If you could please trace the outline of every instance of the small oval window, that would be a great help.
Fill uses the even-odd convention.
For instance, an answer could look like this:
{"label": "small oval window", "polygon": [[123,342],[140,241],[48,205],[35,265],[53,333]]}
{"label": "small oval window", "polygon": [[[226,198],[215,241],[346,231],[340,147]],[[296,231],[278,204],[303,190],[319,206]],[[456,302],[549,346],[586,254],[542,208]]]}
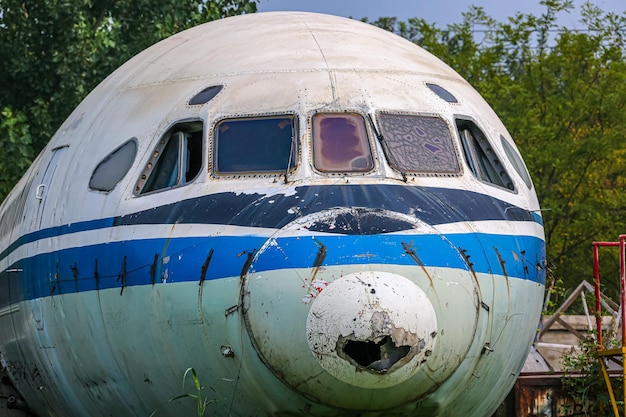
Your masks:
{"label": "small oval window", "polygon": [[188,105],[201,105],[206,103],[213,99],[222,89],[224,87],[221,85],[217,85],[215,86],[211,86],[204,89],[191,98]]}
{"label": "small oval window", "polygon": [[500,137],[506,155],[516,171],[529,189],[532,187],[531,179],[526,167],[520,155],[514,147],[501,135]]}
{"label": "small oval window", "polygon": [[428,83],[425,85],[439,97],[445,101],[449,103],[458,103],[458,101],[454,95],[444,88],[436,84],[430,83]]}
{"label": "small oval window", "polygon": [[89,186],[92,190],[109,192],[115,188],[115,187],[127,173],[130,169],[134,161],[137,150],[136,138],[132,138],[113,151],[98,164],[93,172],[89,182]]}

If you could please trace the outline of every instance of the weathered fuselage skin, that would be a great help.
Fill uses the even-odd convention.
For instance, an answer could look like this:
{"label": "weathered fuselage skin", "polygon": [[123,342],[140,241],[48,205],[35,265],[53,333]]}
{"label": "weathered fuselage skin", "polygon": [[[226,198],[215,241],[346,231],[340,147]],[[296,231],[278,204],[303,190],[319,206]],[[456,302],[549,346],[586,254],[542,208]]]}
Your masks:
{"label": "weathered fuselage skin", "polygon": [[[493,111],[472,87],[442,62],[405,39],[357,21],[310,13],[264,13],[227,18],[182,32],[140,53],[107,78],[76,108],[2,205],[0,233],[0,353],[3,367],[29,406],[40,416],[103,416],[194,415],[196,404],[189,397],[163,404],[181,393],[184,371],[193,367],[210,402],[207,412],[221,416],[489,416],[511,388],[526,358],[538,323],[545,280],[545,243],[535,190],[518,175],[501,144],[511,137]],[[227,118],[263,117],[286,113],[296,119],[297,162],[284,173],[224,175],[215,172],[212,150],[216,123]],[[377,134],[378,115],[384,111],[435,116],[444,120],[452,132],[461,169],[457,175],[410,175],[391,168]],[[366,126],[375,166],[365,173],[324,173],[313,166],[311,117],[318,112],[356,113],[373,122]],[[144,194],[138,193],[138,182],[165,132],[175,124],[188,120],[202,121],[203,153],[200,174],[190,183]],[[511,190],[476,179],[465,161],[457,129],[459,117],[481,128],[512,180]],[[91,190],[89,181],[99,161],[133,137],[137,152],[130,169],[111,191]],[[385,352],[388,346],[397,358],[387,363],[360,363],[360,348]],[[206,104],[190,105],[189,100],[208,86],[222,86],[222,90]],[[447,101],[426,86],[435,83],[454,95],[456,102]],[[196,394],[188,374],[185,392]]]}

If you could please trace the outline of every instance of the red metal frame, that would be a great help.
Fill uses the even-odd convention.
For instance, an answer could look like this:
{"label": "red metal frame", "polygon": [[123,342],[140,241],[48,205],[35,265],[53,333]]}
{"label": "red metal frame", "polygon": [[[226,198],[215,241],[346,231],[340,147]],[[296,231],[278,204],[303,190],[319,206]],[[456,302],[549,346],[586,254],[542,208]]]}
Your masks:
{"label": "red metal frame", "polygon": [[[626,288],[626,235],[619,235],[619,242],[593,242],[594,264],[595,295],[596,301],[596,318],[597,340],[598,358],[600,362],[601,370],[610,395],[612,405],[615,417],[619,417],[619,413],[613,392],[609,376],[604,361],[605,357],[621,355],[623,365],[626,354],[626,306],[625,302]],[[622,341],[621,349],[604,349],[602,337],[602,324],[601,301],[599,258],[599,247],[619,247],[620,255],[620,295],[621,317]],[[623,396],[624,414],[626,417],[626,384],[624,384]],[[623,366],[622,376],[626,382],[626,367]]]}

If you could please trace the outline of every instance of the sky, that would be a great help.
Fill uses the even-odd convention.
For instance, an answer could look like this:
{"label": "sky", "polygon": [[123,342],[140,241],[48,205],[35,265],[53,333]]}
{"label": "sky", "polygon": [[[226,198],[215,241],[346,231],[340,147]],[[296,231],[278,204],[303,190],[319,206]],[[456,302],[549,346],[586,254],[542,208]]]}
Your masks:
{"label": "sky", "polygon": [[[286,10],[318,12],[360,19],[366,16],[371,22],[379,17],[396,17],[402,21],[412,17],[421,17],[428,23],[444,28],[448,24],[462,22],[462,13],[467,11],[470,5],[482,6],[486,13],[498,21],[503,22],[518,12],[540,16],[545,10],[545,6],[540,5],[538,0],[400,0],[259,0],[257,7],[258,12]],[[582,28],[578,13],[585,0],[574,0],[575,10],[570,14],[559,15],[558,23],[571,29]],[[622,15],[626,12],[626,0],[595,0],[590,2],[605,11],[615,12]]]}

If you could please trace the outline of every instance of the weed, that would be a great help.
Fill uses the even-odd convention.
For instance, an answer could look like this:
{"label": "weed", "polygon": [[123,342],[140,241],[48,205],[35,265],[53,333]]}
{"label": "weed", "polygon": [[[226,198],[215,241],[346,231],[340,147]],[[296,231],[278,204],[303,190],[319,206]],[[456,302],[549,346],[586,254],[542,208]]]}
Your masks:
{"label": "weed", "polygon": [[[203,396],[202,390],[203,388],[200,383],[198,376],[194,368],[190,367],[184,373],[182,385],[182,394],[176,396],[170,399],[157,408],[150,416],[151,417],[155,416],[159,410],[160,410],[166,405],[174,401],[185,398],[190,398],[195,400],[197,404],[197,416],[200,417],[204,416],[208,405],[215,401],[211,400]],[[185,384],[188,374],[191,374],[195,389],[195,393],[185,393]]]}
{"label": "weed", "polygon": [[[598,353],[597,343],[594,337],[589,337],[579,343],[580,353],[571,352],[563,355],[564,374],[562,380],[562,384],[564,391],[579,403],[584,405],[589,415],[597,417],[613,417],[613,413],[608,389],[601,375]],[[614,391],[620,393],[622,388],[622,378],[611,378]]]}

